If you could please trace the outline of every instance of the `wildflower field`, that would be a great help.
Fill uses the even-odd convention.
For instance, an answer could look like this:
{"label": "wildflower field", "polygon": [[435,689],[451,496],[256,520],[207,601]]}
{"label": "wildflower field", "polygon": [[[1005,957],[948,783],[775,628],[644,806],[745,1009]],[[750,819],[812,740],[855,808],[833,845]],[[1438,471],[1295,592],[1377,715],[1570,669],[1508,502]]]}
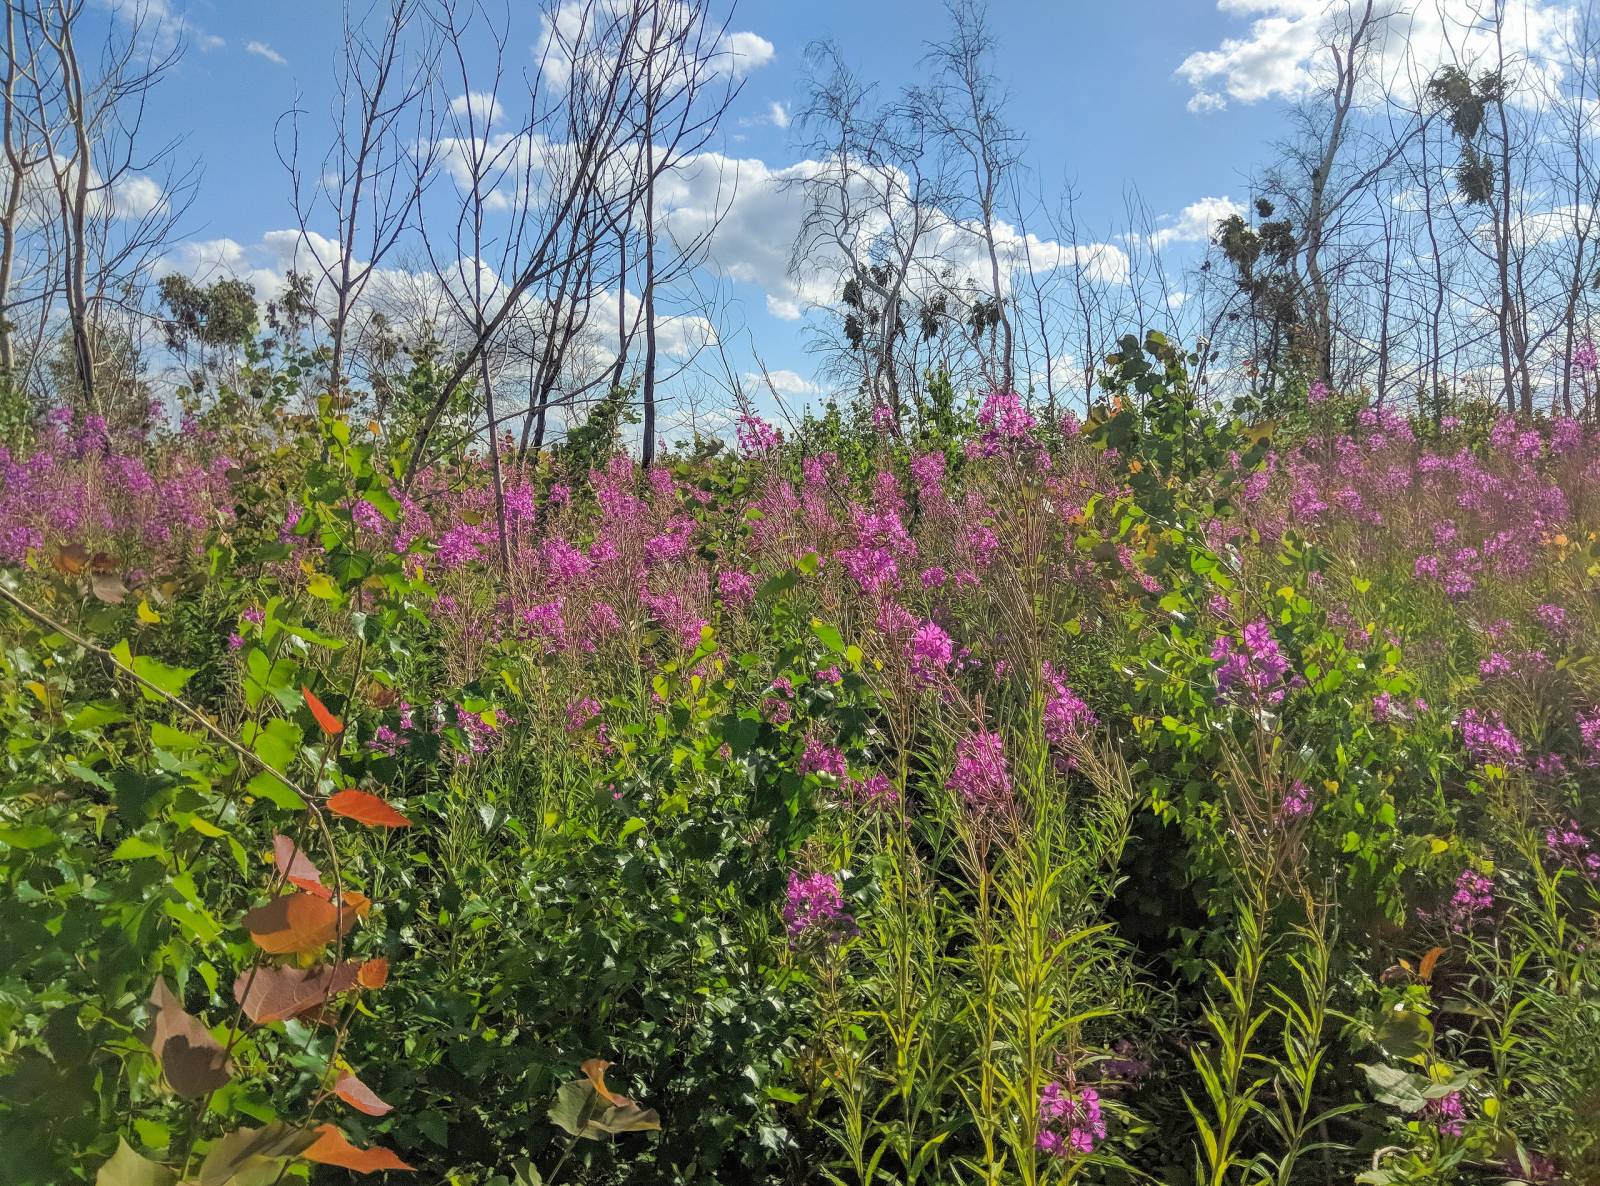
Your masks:
{"label": "wildflower field", "polygon": [[59,414],[0,456],[0,936],[0,1180],[32,1184],[273,1183],[388,1171],[448,1183],[1367,1183],[1600,1182],[1600,672],[1600,432],[1569,419],[1520,421],[1470,403],[1430,417],[1376,409],[1322,387],[1272,416],[1195,407],[1182,354],[1155,335],[1114,355],[1103,402],[1085,422],[995,391],[948,418],[832,417],[775,427],[748,415],[727,449],[685,447],[641,469],[604,425],[518,463],[472,453],[406,474],[408,445],[336,406],[252,423],[217,408],[169,432]]}

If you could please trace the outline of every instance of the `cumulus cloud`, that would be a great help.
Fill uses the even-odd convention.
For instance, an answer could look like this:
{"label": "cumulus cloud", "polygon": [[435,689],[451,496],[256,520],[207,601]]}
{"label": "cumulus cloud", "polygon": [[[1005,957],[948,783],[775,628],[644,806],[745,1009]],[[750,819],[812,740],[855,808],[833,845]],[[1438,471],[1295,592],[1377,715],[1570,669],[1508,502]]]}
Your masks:
{"label": "cumulus cloud", "polygon": [[501,121],[505,114],[504,108],[494,94],[479,92],[470,92],[453,98],[448,108],[451,115],[461,119],[470,119],[474,126],[486,128]]}
{"label": "cumulus cloud", "polygon": [[786,105],[778,101],[771,101],[768,108],[767,122],[780,129],[785,129],[789,127],[791,120],[790,114]]}
{"label": "cumulus cloud", "polygon": [[[1223,109],[1231,102],[1247,104],[1269,99],[1294,99],[1314,90],[1332,67],[1329,42],[1346,35],[1365,0],[1216,0],[1222,16],[1250,21],[1247,31],[1212,48],[1191,53],[1177,68],[1176,75],[1193,89],[1188,109],[1199,114]],[[1374,11],[1380,19],[1374,40],[1374,84],[1384,92],[1403,92],[1448,62],[1483,63],[1496,55],[1494,32],[1485,19],[1494,9],[1478,0],[1379,0]],[[1537,94],[1560,80],[1563,73],[1562,54],[1577,21],[1576,8],[1565,0],[1502,0],[1505,57],[1519,64],[1528,90]]]}
{"label": "cumulus cloud", "polygon": [[748,390],[758,390],[769,384],[782,397],[803,398],[821,394],[823,387],[790,369],[768,370],[764,375],[760,372],[747,372],[742,377],[743,387]]}
{"label": "cumulus cloud", "polygon": [[[665,208],[668,228],[681,242],[712,232],[707,261],[728,279],[760,288],[769,314],[783,320],[799,320],[809,308],[837,301],[844,262],[833,249],[821,249],[800,268],[790,269],[792,248],[807,216],[806,184],[829,172],[829,163],[808,159],[777,169],[754,157],[741,159],[708,153],[692,159],[664,181],[659,198]],[[1125,250],[1112,243],[1065,244],[1041,239],[1000,220],[995,227],[1002,267],[1002,287],[1009,290],[1010,278],[1028,268],[1041,272],[1077,267],[1098,282],[1120,284],[1126,281],[1130,265]],[[988,255],[976,225],[936,215],[924,238],[918,270],[910,281],[913,292],[972,288],[985,292],[990,284]],[[874,241],[890,233],[890,214],[881,214],[858,227],[857,254],[870,255]],[[861,180],[863,205],[871,205],[871,181]]]}
{"label": "cumulus cloud", "polygon": [[1176,217],[1166,215],[1161,221],[1166,224],[1142,239],[1143,244],[1160,251],[1173,244],[1205,242],[1210,240],[1218,223],[1229,216],[1244,214],[1244,207],[1227,196],[1208,196],[1186,206]]}
{"label": "cumulus cloud", "polygon": [[247,53],[260,57],[276,65],[284,66],[288,64],[286,59],[268,44],[258,40],[251,40],[246,43],[245,48]]}
{"label": "cumulus cloud", "polygon": [[729,62],[728,69],[735,77],[741,77],[769,63],[775,57],[775,47],[769,40],[753,32],[735,32],[722,38],[721,47]]}

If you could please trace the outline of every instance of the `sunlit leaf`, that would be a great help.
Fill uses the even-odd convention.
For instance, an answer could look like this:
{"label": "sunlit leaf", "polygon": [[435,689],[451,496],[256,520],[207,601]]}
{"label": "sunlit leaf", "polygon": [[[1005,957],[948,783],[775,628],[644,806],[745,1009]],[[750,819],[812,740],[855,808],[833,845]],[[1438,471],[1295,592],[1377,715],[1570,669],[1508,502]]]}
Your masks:
{"label": "sunlit leaf", "polygon": [[309,969],[261,966],[241,973],[236,979],[233,988],[235,998],[252,1021],[262,1024],[285,1020],[316,1010],[330,1000],[356,986],[359,966],[351,961],[334,966],[325,966]]}
{"label": "sunlit leaf", "polygon": [[389,961],[381,956],[363,962],[358,972],[358,982],[363,988],[374,990],[383,988],[387,981],[389,972]]}
{"label": "sunlit leaf", "polygon": [[411,821],[380,798],[369,793],[353,789],[346,789],[330,797],[327,802],[328,809],[337,815],[374,827],[409,827]]}
{"label": "sunlit leaf", "polygon": [[1434,946],[1427,951],[1420,961],[1417,971],[1418,978],[1425,983],[1430,982],[1437,962],[1444,952],[1444,948],[1440,946]]}
{"label": "sunlit leaf", "polygon": [[339,1098],[357,1110],[371,1116],[380,1117],[392,1111],[392,1106],[381,1099],[355,1075],[345,1072],[340,1075],[335,1084],[334,1089]]}
{"label": "sunlit leaf", "polygon": [[220,1138],[211,1148],[201,1166],[198,1181],[200,1186],[229,1186],[247,1172],[267,1168],[281,1168],[285,1160],[300,1156],[316,1139],[316,1133],[275,1122],[259,1129],[241,1128]]}
{"label": "sunlit leaf", "polygon": [[301,1154],[305,1159],[316,1163],[337,1166],[363,1174],[383,1170],[410,1170],[414,1169],[391,1150],[378,1147],[363,1148],[353,1145],[337,1127],[331,1124],[324,1124],[318,1127],[316,1141]]}
{"label": "sunlit leaf", "polygon": [[287,882],[309,893],[326,900],[331,900],[332,891],[322,883],[320,871],[291,838],[281,835],[274,835],[274,858],[277,869]]}
{"label": "sunlit leaf", "polygon": [[332,713],[308,687],[302,685],[301,690],[302,696],[318,725],[328,737],[337,736],[343,732],[344,725],[341,719]]}
{"label": "sunlit leaf", "polygon": [[256,945],[270,954],[298,954],[316,951],[352,929],[360,912],[350,904],[340,909],[329,899],[301,891],[293,891],[255,908],[245,915],[244,924]]}

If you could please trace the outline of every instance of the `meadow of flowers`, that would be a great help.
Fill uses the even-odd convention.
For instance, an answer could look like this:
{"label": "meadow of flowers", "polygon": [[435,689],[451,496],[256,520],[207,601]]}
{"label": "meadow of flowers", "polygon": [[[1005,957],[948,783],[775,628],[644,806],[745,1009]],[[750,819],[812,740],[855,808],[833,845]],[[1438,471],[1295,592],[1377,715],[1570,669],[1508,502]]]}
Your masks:
{"label": "meadow of flowers", "polygon": [[394,1171],[449,1183],[1600,1182],[1600,672],[1600,431],[1569,420],[1519,422],[1470,405],[1427,419],[1317,389],[1275,420],[1200,411],[1165,390],[1125,387],[1084,422],[989,392],[953,433],[889,412],[777,427],[747,415],[727,450],[683,450],[645,472],[624,453],[559,447],[520,467],[461,456],[404,483],[405,444],[332,407],[259,426],[207,418],[138,436],[62,412],[0,458],[0,719],[6,738],[0,792],[0,1102],[7,1183],[257,1183]]}

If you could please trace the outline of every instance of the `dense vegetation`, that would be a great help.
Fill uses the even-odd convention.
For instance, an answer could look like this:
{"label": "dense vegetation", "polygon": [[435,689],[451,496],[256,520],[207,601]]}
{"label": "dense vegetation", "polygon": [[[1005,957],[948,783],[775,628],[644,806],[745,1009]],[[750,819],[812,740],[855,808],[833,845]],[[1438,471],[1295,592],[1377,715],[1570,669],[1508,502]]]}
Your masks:
{"label": "dense vegetation", "polygon": [[[39,421],[0,457],[0,721],[6,738],[0,809],[3,1180],[30,1183],[253,1183],[405,1164],[448,1183],[1600,1181],[1600,866],[1593,774],[1599,762],[1600,435],[1570,419],[1530,423],[1465,404],[1412,420],[1316,386],[1277,418],[1196,408],[1183,354],[1157,335],[1119,345],[1092,418],[1048,420],[1009,392],[896,420],[879,407],[775,428],[747,416],[735,448],[683,447],[647,470],[615,450],[619,400],[497,484],[478,455],[425,468],[406,486],[407,447],[342,399],[309,414],[218,401],[174,431],[120,429],[68,412]],[[245,374],[252,390],[283,392],[296,366],[261,358]]]}

